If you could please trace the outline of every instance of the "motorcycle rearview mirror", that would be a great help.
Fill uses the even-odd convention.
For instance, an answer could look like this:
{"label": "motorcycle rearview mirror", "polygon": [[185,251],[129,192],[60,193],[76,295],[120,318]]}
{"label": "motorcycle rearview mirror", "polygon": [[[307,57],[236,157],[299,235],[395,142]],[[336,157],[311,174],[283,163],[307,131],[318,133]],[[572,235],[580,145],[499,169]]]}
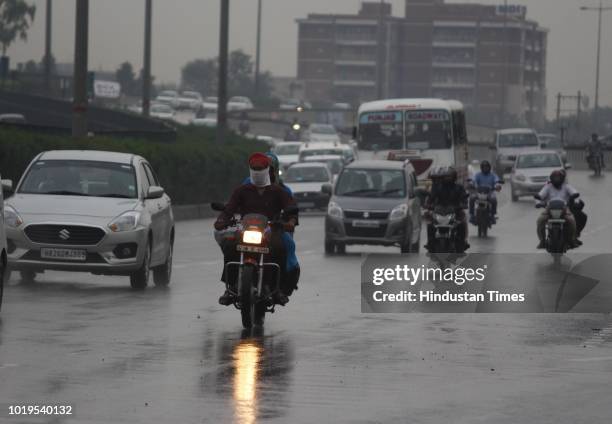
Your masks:
{"label": "motorcycle rearview mirror", "polygon": [[571,199],[573,200],[579,197],[580,195],[579,193],[575,193],[571,195],[570,198]]}
{"label": "motorcycle rearview mirror", "polygon": [[222,203],[218,202],[212,202],[211,205],[211,209],[217,211],[221,212],[224,211],[225,207],[226,206]]}
{"label": "motorcycle rearview mirror", "polygon": [[537,194],[532,197],[536,200],[540,200],[540,201],[542,200],[540,195],[538,194]]}

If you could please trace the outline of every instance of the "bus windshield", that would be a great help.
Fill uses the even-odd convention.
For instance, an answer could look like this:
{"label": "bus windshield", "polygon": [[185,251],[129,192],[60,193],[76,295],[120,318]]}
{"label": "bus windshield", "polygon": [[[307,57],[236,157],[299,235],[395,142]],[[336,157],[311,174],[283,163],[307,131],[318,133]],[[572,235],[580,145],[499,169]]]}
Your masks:
{"label": "bus windshield", "polygon": [[376,147],[381,150],[388,149],[403,149],[403,121],[401,112],[393,111],[391,112],[375,112],[365,113],[360,116],[360,144],[372,148]]}
{"label": "bus windshield", "polygon": [[405,116],[406,120],[406,149],[428,150],[433,149],[448,149],[452,147],[452,137],[450,116],[448,112],[441,110],[421,111],[407,111]]}

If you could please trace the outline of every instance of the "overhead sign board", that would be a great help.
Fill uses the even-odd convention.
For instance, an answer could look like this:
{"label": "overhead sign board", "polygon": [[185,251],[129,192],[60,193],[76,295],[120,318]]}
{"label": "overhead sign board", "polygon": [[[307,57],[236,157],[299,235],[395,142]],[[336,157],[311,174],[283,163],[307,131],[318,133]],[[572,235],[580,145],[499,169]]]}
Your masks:
{"label": "overhead sign board", "polygon": [[522,5],[498,5],[496,9],[497,16],[498,15],[518,17],[525,17],[527,13],[527,7]]}
{"label": "overhead sign board", "polygon": [[108,81],[94,80],[94,94],[96,98],[118,99],[121,94],[121,86],[118,82]]}

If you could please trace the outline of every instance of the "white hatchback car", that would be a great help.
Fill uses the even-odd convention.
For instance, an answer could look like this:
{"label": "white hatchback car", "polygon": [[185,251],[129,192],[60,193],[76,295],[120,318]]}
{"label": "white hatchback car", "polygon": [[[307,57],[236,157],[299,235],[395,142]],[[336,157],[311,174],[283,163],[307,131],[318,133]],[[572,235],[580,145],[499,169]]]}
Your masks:
{"label": "white hatchback car", "polygon": [[152,269],[155,284],[163,287],[170,283],[173,256],[174,222],[170,199],[159,183],[150,165],[144,158],[132,154],[97,151],[47,151],[36,156],[25,171],[13,195],[4,202],[4,217],[7,236],[8,268],[20,272],[23,281],[33,281],[37,273],[47,270],[75,271],[106,275],[125,275],[130,277],[131,287],[145,289]]}

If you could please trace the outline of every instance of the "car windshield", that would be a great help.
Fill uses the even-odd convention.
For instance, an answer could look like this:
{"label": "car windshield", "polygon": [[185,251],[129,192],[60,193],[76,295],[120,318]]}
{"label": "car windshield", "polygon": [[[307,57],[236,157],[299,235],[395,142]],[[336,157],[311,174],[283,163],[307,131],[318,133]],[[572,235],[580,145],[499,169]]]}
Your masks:
{"label": "car windshield", "polygon": [[45,194],[125,198],[137,198],[136,174],[132,165],[106,162],[79,160],[39,160],[30,168],[17,192],[27,194]]}
{"label": "car windshield", "polygon": [[330,125],[311,125],[309,129],[311,133],[319,134],[323,134],[336,135],[337,133],[334,127]]}
{"label": "car windshield", "polygon": [[183,95],[184,98],[195,99],[196,99],[200,96],[196,93],[192,92],[184,92]]}
{"label": "car windshield", "polygon": [[328,148],[330,149],[315,149],[302,151],[300,154],[300,158],[302,159],[310,157],[328,155],[340,155],[344,156],[346,155],[343,151],[342,149],[332,148]]}
{"label": "car windshield", "polygon": [[325,167],[319,166],[309,166],[307,167],[292,167],[288,169],[284,177],[284,182],[288,183],[305,182],[329,182],[329,175]]}
{"label": "car windshield", "polygon": [[163,91],[158,95],[161,97],[173,97],[177,96],[177,93],[174,91]]}
{"label": "car windshield", "polygon": [[516,168],[548,168],[561,167],[562,165],[560,158],[555,154],[533,154],[529,155],[523,155],[518,157]]}
{"label": "car windshield", "polygon": [[302,145],[284,145],[280,144],[282,145],[277,145],[274,150],[277,155],[297,155],[301,146]]}
{"label": "car windshield", "polygon": [[499,135],[498,144],[499,147],[521,147],[538,146],[538,139],[535,133],[515,133],[513,134],[503,134]]}
{"label": "car windshield", "polygon": [[151,111],[157,113],[172,113],[172,108],[167,105],[155,105],[151,107]]}
{"label": "car windshield", "polygon": [[403,198],[406,194],[406,189],[404,175],[403,171],[399,170],[357,169],[345,169],[340,175],[336,188],[336,193],[338,196],[359,197]]}
{"label": "car windshield", "polygon": [[205,102],[210,103],[216,103],[218,102],[218,98],[216,97],[206,97],[205,100]]}

